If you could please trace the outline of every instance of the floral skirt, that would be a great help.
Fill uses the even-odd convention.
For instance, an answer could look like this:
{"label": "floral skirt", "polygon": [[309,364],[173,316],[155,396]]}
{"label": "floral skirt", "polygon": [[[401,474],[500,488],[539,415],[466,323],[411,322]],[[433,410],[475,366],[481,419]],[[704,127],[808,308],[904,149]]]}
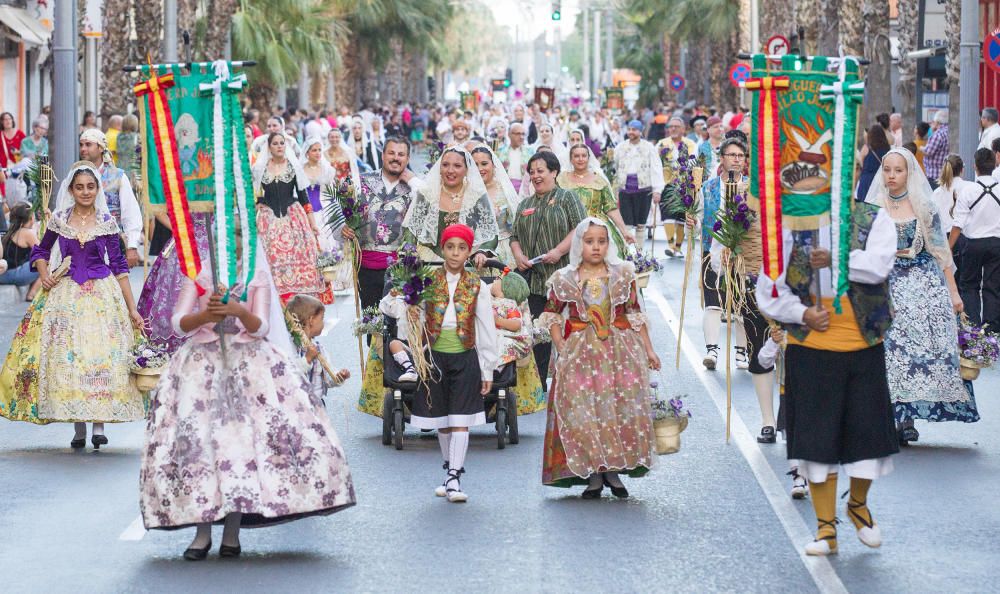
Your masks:
{"label": "floral skirt", "polygon": [[638,333],[613,327],[607,340],[601,341],[590,325],[584,330],[572,333],[555,363],[555,375],[549,396],[547,426],[544,443],[542,480],[545,485],[563,487],[587,483],[587,477],[596,472],[617,471],[636,477],[646,474],[656,460],[655,443],[649,394],[649,377],[646,358]]}
{"label": "floral skirt", "polygon": [[146,410],[145,398],[136,388],[129,371],[129,356],[135,337],[118,282],[113,276],[91,280],[81,285],[65,277],[52,291],[42,291],[36,297],[17,330],[0,378],[0,414],[10,419],[43,424],[54,422],[127,422],[144,418]]}
{"label": "floral skirt", "polygon": [[[357,408],[362,412],[381,418],[385,391],[383,384],[383,364],[381,354],[381,339],[374,340],[369,350]],[[519,416],[538,412],[546,408],[546,398],[533,355],[530,354],[518,363],[518,377],[516,386],[512,390],[517,400],[517,412]],[[522,361],[528,362],[522,367]]]}
{"label": "floral skirt", "polygon": [[283,300],[297,294],[310,294],[320,299],[327,304],[332,303],[332,292],[317,267],[318,249],[317,241],[308,222],[308,215],[299,203],[289,207],[285,217],[276,217],[271,209],[263,208],[258,211],[257,218],[259,237],[263,240],[271,271],[277,291]]}
{"label": "floral skirt", "polygon": [[943,273],[930,255],[923,251],[916,259],[898,259],[889,277],[890,294],[896,311],[892,324],[885,336],[887,378],[897,420],[922,419],[933,421],[959,421],[972,422],[978,419],[975,402],[961,380],[959,365],[957,321],[951,304]]}
{"label": "floral skirt", "polygon": [[316,515],[327,515],[356,504],[351,475],[342,447],[319,400],[310,395],[304,376],[268,342],[259,340],[244,343],[227,340],[228,369],[223,365],[218,343],[187,343],[178,350],[161,379],[151,404],[140,476],[140,508],[146,528],[175,529],[199,523],[222,522],[228,513],[241,512],[243,527],[260,527]]}

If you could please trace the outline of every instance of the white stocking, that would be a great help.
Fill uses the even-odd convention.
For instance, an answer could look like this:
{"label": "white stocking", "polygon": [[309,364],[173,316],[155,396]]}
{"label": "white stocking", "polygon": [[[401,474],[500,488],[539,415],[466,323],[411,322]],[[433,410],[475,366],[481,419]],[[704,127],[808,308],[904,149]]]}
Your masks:
{"label": "white stocking", "polygon": [[444,432],[440,429],[438,432],[438,440],[444,462],[448,462],[450,454],[451,432]]}
{"label": "white stocking", "polygon": [[104,435],[104,423],[95,423],[97,422],[93,423],[93,435]]}
{"label": "white stocking", "polygon": [[714,308],[709,308],[704,311],[703,316],[703,331],[706,345],[718,345],[721,325],[721,310]]}
{"label": "white stocking", "polygon": [[75,422],[74,425],[75,434],[74,435],[74,439],[86,439],[87,432],[86,429],[86,423],[82,422]]}
{"label": "white stocking", "polygon": [[451,435],[449,457],[449,468],[457,470],[463,468],[469,442],[469,431],[456,431],[452,430]]}
{"label": "white stocking", "polygon": [[761,420],[762,426],[775,426],[775,421],[773,407],[773,395],[774,371],[761,374],[752,374],[752,379],[757,396],[761,412]]}
{"label": "white stocking", "polygon": [[639,252],[642,252],[646,238],[646,230],[645,225],[638,225],[634,227],[630,227],[630,229],[633,229],[636,240],[635,245]]}

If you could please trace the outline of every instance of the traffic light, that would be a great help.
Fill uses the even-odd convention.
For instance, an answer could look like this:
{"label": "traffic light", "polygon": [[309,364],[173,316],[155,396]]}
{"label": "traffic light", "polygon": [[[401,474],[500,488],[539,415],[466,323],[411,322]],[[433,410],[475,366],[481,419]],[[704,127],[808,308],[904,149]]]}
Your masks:
{"label": "traffic light", "polygon": [[510,87],[512,83],[512,69],[508,67],[505,71],[504,86],[506,88]]}
{"label": "traffic light", "polygon": [[551,13],[551,19],[554,21],[561,21],[561,0],[555,0],[552,2]]}

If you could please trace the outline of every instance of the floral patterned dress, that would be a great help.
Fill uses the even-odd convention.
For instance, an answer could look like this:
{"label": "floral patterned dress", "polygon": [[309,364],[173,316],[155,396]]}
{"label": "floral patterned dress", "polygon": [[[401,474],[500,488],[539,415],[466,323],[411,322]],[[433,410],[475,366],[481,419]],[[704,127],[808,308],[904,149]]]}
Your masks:
{"label": "floral patterned dress", "polygon": [[[228,318],[218,326],[226,337],[226,356],[223,360],[216,328],[209,324],[196,329],[175,354],[160,381],[150,408],[140,476],[140,509],[146,529],[175,529],[206,522],[221,522],[228,513],[241,512],[243,527],[260,527],[316,515],[327,515],[356,504],[350,471],[341,446],[318,397],[311,394],[308,384],[297,365],[261,336],[267,333],[270,287],[254,279],[248,296],[247,307],[264,322],[256,334],[249,334],[235,318]],[[179,333],[179,319],[207,305],[208,294],[198,299],[194,285],[186,279],[173,317]],[[237,300],[243,287],[238,285],[230,293]]]}
{"label": "floral patterned dress", "polygon": [[577,195],[587,212],[587,216],[593,216],[605,222],[611,238],[618,251],[619,257],[624,258],[626,253],[626,246],[624,238],[615,224],[607,214],[619,208],[609,185],[597,175],[590,184],[577,183],[570,172],[560,174],[558,181],[559,185]]}
{"label": "floral patterned dress", "polygon": [[889,288],[896,315],[885,337],[887,377],[897,422],[912,420],[977,422],[979,417],[970,382],[963,383],[960,376],[956,317],[952,308],[944,275],[937,261],[923,246],[922,240],[917,238],[917,220],[897,222],[898,250],[915,248],[917,253],[911,258],[898,257],[889,278]]}
{"label": "floral patterned dress", "polygon": [[[183,284],[184,275],[181,270],[172,238],[164,248],[153,265],[141,291],[136,308],[147,324],[147,336],[152,342],[165,345],[170,353],[174,352],[184,343],[184,338],[175,333],[171,323],[171,317]],[[192,213],[197,248],[204,261],[208,256],[208,233],[207,226],[212,218],[210,213]]]}
{"label": "floral patterned dress", "polygon": [[520,309],[511,298],[494,298],[493,302],[494,314],[503,319],[521,319],[523,323],[520,331],[516,333],[498,329],[499,348],[500,358],[498,367],[517,361],[517,383],[513,390],[517,399],[517,415],[526,415],[545,409],[546,405],[545,393],[542,387],[537,367],[532,352],[532,343],[530,325],[532,316]]}
{"label": "floral patterned dress", "polygon": [[645,475],[656,461],[655,444],[650,403],[648,363],[639,331],[647,322],[637,300],[634,269],[628,264],[609,266],[609,277],[579,283],[576,272],[567,267],[557,272],[549,281],[549,300],[537,323],[546,328],[558,323],[564,329],[565,343],[555,363],[555,375],[550,391],[547,426],[544,443],[542,480],[545,485],[561,487],[587,483],[587,477],[596,472],[617,471],[636,477]]}

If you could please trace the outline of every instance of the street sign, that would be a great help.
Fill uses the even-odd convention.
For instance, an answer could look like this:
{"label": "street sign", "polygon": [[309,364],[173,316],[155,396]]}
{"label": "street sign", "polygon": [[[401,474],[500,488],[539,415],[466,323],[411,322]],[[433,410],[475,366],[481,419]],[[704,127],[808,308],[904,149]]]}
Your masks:
{"label": "street sign", "polygon": [[681,76],[676,74],[671,76],[670,81],[670,87],[675,91],[681,91],[685,89],[686,83],[685,79]]}
{"label": "street sign", "polygon": [[[780,35],[774,35],[767,40],[766,47],[766,54],[773,56],[782,56],[788,54],[790,47],[788,39]],[[771,62],[776,65],[781,65],[781,58],[776,59],[771,59]]]}
{"label": "street sign", "polygon": [[986,38],[983,44],[983,57],[986,65],[995,72],[1000,73],[1000,32],[995,31]]}
{"label": "street sign", "polygon": [[732,85],[739,87],[741,83],[743,83],[750,79],[751,75],[751,70],[748,64],[740,63],[736,63],[729,69],[729,78]]}

